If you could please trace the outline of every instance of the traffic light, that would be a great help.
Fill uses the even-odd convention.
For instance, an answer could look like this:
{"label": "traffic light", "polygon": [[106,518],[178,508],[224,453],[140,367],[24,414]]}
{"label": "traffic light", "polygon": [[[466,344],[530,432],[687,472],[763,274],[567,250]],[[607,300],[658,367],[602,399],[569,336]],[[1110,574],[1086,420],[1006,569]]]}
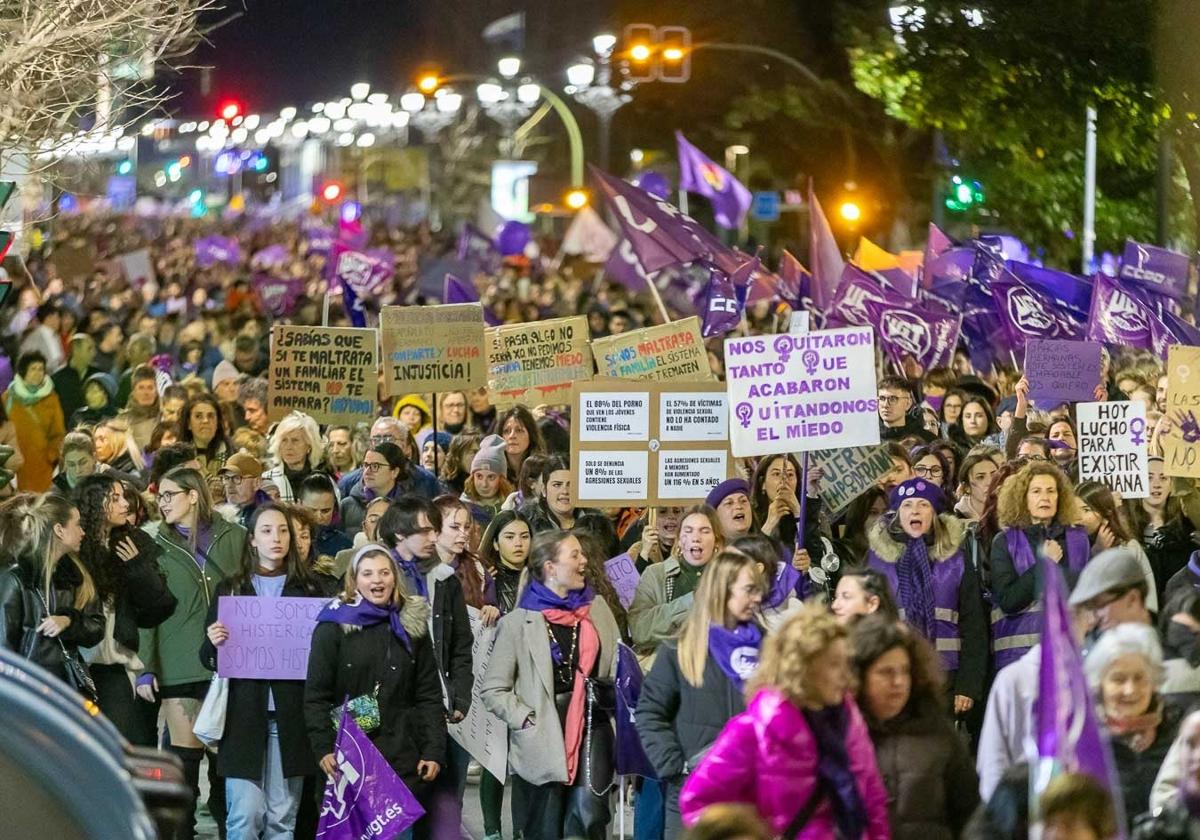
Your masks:
{"label": "traffic light", "polygon": [[438,74],[434,72],[427,72],[420,75],[417,82],[417,87],[420,92],[428,96],[433,94],[440,86],[440,80]]}
{"label": "traffic light", "polygon": [[624,30],[623,62],[627,78],[634,82],[645,82],[660,81],[668,83],[683,83],[690,79],[691,54],[693,50],[690,29],[680,26],[659,26],[636,23],[627,25]]}
{"label": "traffic light", "polygon": [[227,100],[222,103],[218,109],[218,115],[227,122],[231,122],[236,118],[241,115],[241,104],[235,100]]}
{"label": "traffic light", "polygon": [[627,68],[627,77],[633,82],[651,82],[657,78],[657,63],[655,59],[655,51],[659,36],[657,27],[650,24],[636,24],[628,24],[624,30],[624,52]]}
{"label": "traffic light", "polygon": [[116,174],[122,176],[131,174],[133,171],[133,162],[128,159],[123,159],[116,164]]}
{"label": "traffic light", "polygon": [[958,174],[954,174],[950,180],[949,189],[944,201],[945,207],[952,212],[966,212],[976,207],[982,206],[985,201],[985,195],[983,187],[979,181],[965,178]]}
{"label": "traffic light", "polygon": [[861,206],[858,202],[852,199],[847,199],[840,204],[838,211],[841,218],[850,225],[854,225],[861,220],[863,214]]}
{"label": "traffic light", "polygon": [[332,204],[337,203],[341,198],[344,192],[343,186],[340,182],[334,181],[328,181],[323,184],[320,191],[321,198],[326,202]]}
{"label": "traffic light", "polygon": [[690,79],[691,49],[691,34],[688,28],[677,26],[665,26],[659,28],[659,56],[658,77],[659,81],[670,83],[684,83]]}

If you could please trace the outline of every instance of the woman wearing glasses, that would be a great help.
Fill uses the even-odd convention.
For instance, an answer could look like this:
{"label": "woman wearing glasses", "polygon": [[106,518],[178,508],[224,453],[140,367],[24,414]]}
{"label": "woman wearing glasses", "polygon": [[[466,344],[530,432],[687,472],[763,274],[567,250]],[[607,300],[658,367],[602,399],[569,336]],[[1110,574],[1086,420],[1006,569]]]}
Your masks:
{"label": "woman wearing glasses", "polygon": [[952,481],[952,473],[943,453],[930,444],[913,449],[910,454],[913,466],[913,472],[915,476],[931,482],[939,487],[945,494],[950,495],[953,488],[947,484]]}
{"label": "woman wearing glasses", "polygon": [[[200,472],[182,466],[166,473],[158,484],[157,501],[163,519],[145,527],[162,552],[158,560],[170,591],[178,603],[173,615],[157,627],[141,631],[138,653],[145,667],[137,682],[137,694],[148,703],[160,698],[172,751],[179,755],[194,795],[199,796],[199,771],[204,752],[192,729],[212,675],[201,663],[199,652],[206,638],[208,611],[218,584],[239,571],[247,531],[215,514],[205,478]],[[194,837],[195,821],[190,815],[184,837]]]}
{"label": "woman wearing glasses", "polygon": [[[387,441],[374,444],[365,454],[362,463],[362,478],[342,500],[340,509],[344,532],[351,537],[361,529],[368,502],[376,498],[393,499],[405,493],[411,493],[432,499],[423,492],[427,488],[417,485],[415,471],[421,468],[412,466],[399,446]],[[422,470],[425,475],[431,475]]]}

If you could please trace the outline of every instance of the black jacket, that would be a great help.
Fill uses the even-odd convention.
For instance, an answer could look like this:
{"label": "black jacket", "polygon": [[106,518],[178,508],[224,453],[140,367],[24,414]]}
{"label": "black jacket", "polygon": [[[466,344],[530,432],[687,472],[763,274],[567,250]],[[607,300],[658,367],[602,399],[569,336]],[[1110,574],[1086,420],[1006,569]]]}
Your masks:
{"label": "black jacket", "polygon": [[137,652],[139,645],[139,629],[155,628],[172,615],[177,605],[177,600],[167,587],[166,580],[158,564],[161,549],[153,538],[142,529],[125,526],[113,529],[109,541],[110,550],[121,541],[129,537],[138,549],[136,557],[121,565],[121,576],[115,601],[114,640],[131,651]]}
{"label": "black jacket", "polygon": [[702,685],[698,689],[686,681],[679,668],[677,642],[664,642],[659,649],[653,665],[644,682],[635,715],[636,727],[646,754],[662,780],[678,781],[695,767],[729,720],[746,709],[744,699],[711,655],[707,657]]}
{"label": "black jacket", "polygon": [[[990,552],[991,588],[993,603],[1007,615],[1012,615],[1028,607],[1041,597],[1043,586],[1041,564],[1036,562],[1021,574],[1017,575],[1014,559],[1010,556],[1007,544],[1006,529],[1002,529],[993,539]],[[1068,564],[1066,531],[1063,525],[1056,521],[1047,526],[1033,525],[1022,528],[1035,557],[1040,556],[1042,545],[1048,540],[1056,540],[1064,551],[1063,559],[1057,565],[1067,584],[1068,590],[1073,589],[1079,574],[1071,569]]]}
{"label": "black jacket", "polygon": [[1199,547],[1193,537],[1193,524],[1185,517],[1175,517],[1156,530],[1151,537],[1143,534],[1135,535],[1144,548],[1155,578],[1159,604],[1164,605],[1167,600],[1167,583],[1186,566],[1192,552]]}
{"label": "black jacket", "polygon": [[[66,674],[62,650],[65,645],[68,652],[96,645],[102,640],[105,628],[105,619],[99,600],[94,598],[80,609],[74,607],[75,593],[84,580],[79,570],[69,558],[64,558],[58,563],[53,576],[47,612],[38,593],[40,586],[39,576],[32,562],[24,558],[0,571],[0,616],[3,620],[3,634],[0,638],[0,646],[14,651],[65,680]],[[66,630],[56,638],[47,637],[34,630],[48,615],[69,617],[71,621]]]}
{"label": "black jacket", "polygon": [[[450,575],[436,581],[431,590],[432,622],[432,641],[440,676],[445,688],[450,710],[460,712],[465,716],[471,704],[473,683],[473,636],[460,581],[451,571]],[[434,570],[451,568],[439,565]]]}
{"label": "black jacket", "polygon": [[319,623],[312,637],[307,678],[304,688],[304,713],[313,754],[318,759],[333,752],[336,727],[330,716],[344,700],[377,691],[382,725],[368,736],[411,790],[418,793],[424,788],[415,771],[419,760],[431,760],[444,766],[447,736],[444,710],[434,655],[427,628],[429,610],[427,602],[416,596],[407,598],[400,617],[409,637],[412,653],[407,650],[386,623],[360,628],[327,622]]}
{"label": "black jacket", "polygon": [[880,420],[880,436],[881,442],[894,441],[899,441],[910,435],[917,437],[924,443],[928,443],[935,439],[934,435],[930,434],[924,427],[922,411],[917,407],[907,413],[904,425],[897,427],[887,427]]}
{"label": "black jacket", "polygon": [[[273,695],[282,762],[282,772],[285,777],[312,776],[318,769],[309,740],[304,708],[305,684],[297,680],[257,680],[232,678],[229,683],[225,730],[217,756],[217,773],[223,777],[258,780],[262,778],[268,733],[268,709],[269,693]],[[286,597],[319,597],[331,595],[331,588],[316,580],[306,588],[302,583],[287,580],[281,594]],[[218,597],[225,595],[255,596],[254,586],[247,584],[234,591],[234,582],[228,579],[218,584],[205,626],[217,621]],[[217,650],[206,636],[200,650],[201,663],[210,670],[217,670]]]}
{"label": "black jacket", "polygon": [[1182,715],[1179,707],[1171,704],[1164,704],[1162,720],[1157,727],[1154,740],[1145,750],[1138,752],[1132,749],[1122,737],[1113,737],[1111,741],[1112,754],[1121,789],[1125,812],[1129,827],[1133,825],[1134,818],[1148,810],[1150,793],[1162,764],[1177,735]]}
{"label": "black jacket", "polygon": [[893,840],[952,840],[959,837],[979,802],[978,780],[974,766],[963,741],[947,718],[936,707],[919,714],[907,709],[894,719],[881,724],[867,719],[879,769],[888,793],[889,822]]}

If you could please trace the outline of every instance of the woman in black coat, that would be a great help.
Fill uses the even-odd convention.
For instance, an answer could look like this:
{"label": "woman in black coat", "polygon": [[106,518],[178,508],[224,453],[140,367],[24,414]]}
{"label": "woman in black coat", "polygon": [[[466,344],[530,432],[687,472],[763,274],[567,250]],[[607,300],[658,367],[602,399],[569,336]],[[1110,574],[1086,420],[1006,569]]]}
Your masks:
{"label": "woman in black coat", "polygon": [[368,543],[355,553],[348,570],[345,589],[320,615],[312,638],[304,698],[304,708],[310,742],[323,770],[332,777],[335,767],[333,751],[340,708],[344,700],[373,695],[377,699],[381,726],[366,733],[407,786],[419,797],[426,783],[435,780],[445,760],[446,723],[440,682],[428,627],[430,604],[419,596],[406,597],[399,581],[400,573],[389,551],[383,545]]}
{"label": "woman in black coat", "polygon": [[678,643],[663,642],[643,686],[635,714],[636,726],[645,752],[665,788],[665,838],[678,838],[683,832],[678,800],[685,778],[704,756],[728,721],[746,709],[742,686],[756,666],[763,633],[757,617],[765,586],[762,570],[752,558],[738,552],[724,551],[710,562],[695,591],[693,607],[682,628]]}
{"label": "woman in black coat", "polygon": [[[230,678],[228,689],[225,728],[216,760],[217,774],[225,780],[227,808],[226,828],[229,837],[258,837],[265,827],[268,836],[282,836],[294,831],[305,778],[316,773],[316,761],[308,739],[304,707],[304,683],[300,680]],[[331,580],[323,584],[298,557],[289,519],[284,509],[272,503],[258,508],[248,523],[247,543],[239,573],[219,583],[207,618],[207,637],[200,649],[200,660],[207,669],[217,670],[218,650],[229,638],[229,628],[217,619],[220,596],[267,597],[327,597],[334,587]],[[252,617],[238,620],[254,623]]]}
{"label": "woman in black coat", "polygon": [[139,647],[139,629],[155,628],[172,615],[178,602],[168,588],[157,561],[161,551],[155,540],[132,521],[126,485],[108,473],[84,477],[74,490],[84,534],[78,555],[94,581],[105,618],[105,633],[99,644],[86,652],[102,712],[132,744],[149,747],[156,746],[156,708],[135,697],[130,675],[136,676],[145,667],[137,655]]}

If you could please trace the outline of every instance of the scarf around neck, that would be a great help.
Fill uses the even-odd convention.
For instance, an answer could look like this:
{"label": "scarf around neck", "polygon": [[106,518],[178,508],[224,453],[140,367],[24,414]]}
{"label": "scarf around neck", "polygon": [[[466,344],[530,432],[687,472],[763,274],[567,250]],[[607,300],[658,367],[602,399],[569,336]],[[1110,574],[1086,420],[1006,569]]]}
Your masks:
{"label": "scarf around neck", "polygon": [[393,549],[391,553],[398,567],[407,581],[412,592],[428,600],[429,594],[425,575],[415,560],[407,560],[401,557],[397,551]]}
{"label": "scarf around neck", "polygon": [[1105,725],[1114,739],[1120,740],[1133,751],[1139,753],[1143,752],[1154,743],[1158,728],[1163,720],[1163,707],[1161,702],[1156,701],[1149,711],[1141,715],[1119,718],[1105,714]]}
{"label": "scarf around neck", "polygon": [[345,604],[340,598],[336,598],[326,605],[317,616],[317,623],[326,622],[364,627],[368,627],[387,622],[393,634],[411,655],[412,649],[411,640],[401,621],[401,610],[394,602],[384,606],[375,605],[358,594],[355,600]]}
{"label": "scarf around neck", "polygon": [[856,778],[850,768],[850,761],[845,742],[849,723],[847,707],[844,701],[839,704],[815,710],[804,709],[803,714],[812,732],[818,748],[818,785],[824,787],[833,807],[835,818],[841,837],[857,839],[862,837],[866,826],[865,809],[859,792]]}
{"label": "scarf around neck", "polygon": [[744,689],[744,682],[754,673],[759,661],[759,652],[763,636],[761,628],[753,622],[738,623],[732,631],[717,623],[710,624],[708,639],[708,652],[739,693]]}
{"label": "scarf around neck", "polygon": [[898,598],[905,611],[905,620],[927,640],[934,641],[934,611],[931,572],[931,562],[928,552],[928,547],[923,537],[910,538],[897,565]]}
{"label": "scarf around neck", "polygon": [[21,376],[17,375],[13,378],[9,393],[23,405],[30,406],[47,397],[53,390],[54,384],[49,375],[45,376],[41,385],[36,388],[32,388],[25,382]]}
{"label": "scarf around neck", "polygon": [[792,566],[784,557],[777,562],[777,570],[769,591],[763,600],[761,606],[765,609],[778,607],[785,603],[792,594],[797,592],[797,585],[800,581],[801,573]]}

